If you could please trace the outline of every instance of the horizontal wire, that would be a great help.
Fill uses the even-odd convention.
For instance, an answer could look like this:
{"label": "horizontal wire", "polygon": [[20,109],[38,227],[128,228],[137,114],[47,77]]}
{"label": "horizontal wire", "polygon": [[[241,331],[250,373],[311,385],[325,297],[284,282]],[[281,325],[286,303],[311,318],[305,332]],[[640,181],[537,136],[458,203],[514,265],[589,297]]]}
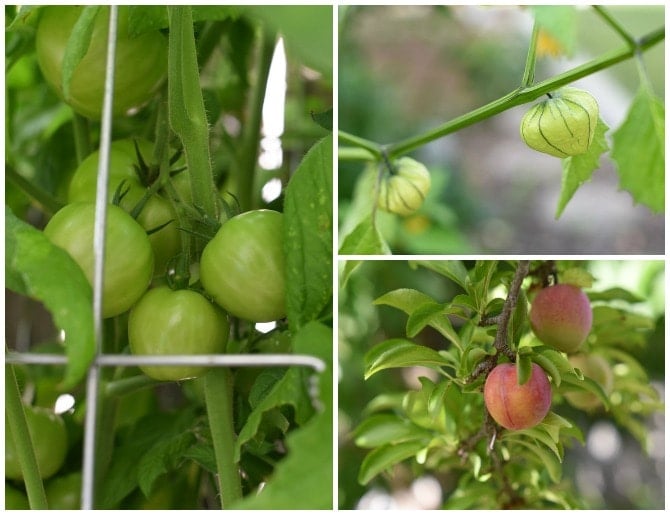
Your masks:
{"label": "horizontal wire", "polygon": [[[325,361],[310,355],[280,354],[264,354],[260,355],[244,354],[230,354],[222,355],[218,354],[202,355],[165,355],[161,356],[114,354],[102,354],[93,360],[94,364],[101,366],[173,366],[177,365],[215,367],[269,367],[292,366],[304,366],[312,368],[317,372],[323,372],[326,368]],[[68,360],[66,356],[55,354],[42,354],[10,352],[5,354],[5,363],[11,363],[57,365],[66,365]]]}

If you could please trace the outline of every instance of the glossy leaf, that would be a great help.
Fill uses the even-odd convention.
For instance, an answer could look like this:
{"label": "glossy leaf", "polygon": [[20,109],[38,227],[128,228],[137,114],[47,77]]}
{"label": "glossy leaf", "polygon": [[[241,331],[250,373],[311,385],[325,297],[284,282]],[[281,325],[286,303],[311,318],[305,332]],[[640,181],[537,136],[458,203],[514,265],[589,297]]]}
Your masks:
{"label": "glossy leaf", "polygon": [[417,345],[407,340],[399,339],[390,339],[375,346],[365,354],[365,379],[369,379],[373,375],[378,372],[385,369],[415,366],[423,366],[438,369],[444,366],[450,366],[451,362],[432,349],[421,345]]}

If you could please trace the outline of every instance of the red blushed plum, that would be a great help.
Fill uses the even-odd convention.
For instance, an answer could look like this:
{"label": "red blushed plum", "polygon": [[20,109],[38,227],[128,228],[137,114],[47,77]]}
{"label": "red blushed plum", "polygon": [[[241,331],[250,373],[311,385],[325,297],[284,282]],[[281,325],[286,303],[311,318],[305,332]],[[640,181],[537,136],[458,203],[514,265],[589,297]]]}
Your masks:
{"label": "red blushed plum", "polygon": [[518,385],[516,365],[511,363],[497,365],[488,375],[484,388],[484,398],[487,409],[497,423],[509,430],[517,430],[530,428],[542,421],[549,411],[551,403],[551,388],[548,378],[541,367],[533,363],[531,377],[524,385]]}
{"label": "red blushed plum", "polygon": [[530,324],[535,335],[545,344],[564,352],[569,353],[577,351],[586,339],[591,329],[592,323],[592,311],[589,299],[583,291],[575,286],[567,284],[559,284],[545,288],[538,293],[532,303],[530,314]]}

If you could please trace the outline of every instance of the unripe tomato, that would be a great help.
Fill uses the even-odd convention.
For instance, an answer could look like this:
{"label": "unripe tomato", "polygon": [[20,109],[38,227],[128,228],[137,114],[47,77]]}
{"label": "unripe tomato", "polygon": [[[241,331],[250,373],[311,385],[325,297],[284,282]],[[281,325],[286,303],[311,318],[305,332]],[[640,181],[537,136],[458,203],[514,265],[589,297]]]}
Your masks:
{"label": "unripe tomato", "polygon": [[[146,103],[163,83],[167,72],[167,39],[159,30],[152,30],[133,37],[129,33],[129,6],[120,6],[118,12],[118,26],[117,35],[113,111],[115,116],[119,116]],[[104,88],[109,16],[109,6],[102,6],[96,16],[88,50],[72,74],[69,97],[63,99],[78,113],[93,119],[100,119],[102,110]],[[60,97],[64,96],[62,84],[62,66],[65,49],[76,22],[84,6],[43,6],[37,28],[35,43],[38,62],[46,81],[52,86]]]}
{"label": "unripe tomato", "polygon": [[523,117],[520,128],[521,136],[527,145],[535,150],[562,158],[586,153],[594,137],[596,126],[598,121],[599,111],[597,102],[588,92],[572,87],[564,87],[553,94],[552,97],[532,107]]}
{"label": "unripe tomato", "polygon": [[69,474],[50,479],[45,486],[45,492],[49,509],[68,510],[78,510],[81,506],[81,494],[82,476],[81,472],[74,472]]}
{"label": "unripe tomato", "polygon": [[394,162],[395,174],[382,178],[377,204],[382,210],[404,216],[414,213],[422,204],[430,188],[431,182],[430,175],[426,167],[418,161],[408,157],[401,157]]}
{"label": "unripe tomato", "polygon": [[[169,201],[159,194],[154,194],[147,201],[136,219],[146,231],[155,231],[148,236],[154,252],[156,275],[164,275],[168,261],[180,251],[180,236],[175,213]],[[110,152],[108,198],[111,202],[119,185],[123,183],[122,190],[128,190],[118,206],[130,213],[144,195],[146,188],[141,184],[135,169],[138,163],[133,141],[128,138],[111,142]],[[96,197],[98,162],[99,164],[99,151],[95,151],[85,158],[79,165],[70,182],[68,193],[68,202],[94,202]],[[153,144],[148,141],[140,139],[137,143],[144,160],[149,160],[153,152]],[[187,174],[178,174],[188,180]],[[179,184],[183,183],[184,179],[180,177]],[[162,226],[159,231],[154,230]]]}
{"label": "unripe tomato", "polygon": [[[103,286],[103,317],[115,316],[128,310],[142,295],[148,287],[153,275],[154,261],[152,249],[144,229],[129,215],[118,206],[108,205],[107,215],[105,259]],[[67,205],[55,214],[44,229],[44,234],[56,245],[66,250],[82,269],[90,284],[93,284],[94,264],[94,243],[95,205],[91,203],[75,203]]]}
{"label": "unripe tomato", "polygon": [[285,298],[285,261],[282,246],[283,214],[269,210],[256,210],[243,213],[230,219],[223,224],[215,236],[206,246],[202,254],[200,265],[200,278],[204,288],[222,308],[237,317],[256,322],[273,321],[282,318],[286,315]]}
{"label": "unripe tomato", "polygon": [[[180,290],[174,291],[166,287],[158,287],[147,292],[131,310],[128,323],[128,336],[132,354],[159,356],[181,354],[217,354],[225,351],[229,333],[229,325],[225,313],[197,292],[189,290]],[[176,381],[199,376],[206,371],[206,367],[178,366],[140,366],[144,373],[153,379],[165,381]]]}
{"label": "unripe tomato", "polygon": [[[48,478],[55,474],[61,467],[65,460],[67,452],[67,432],[62,418],[45,408],[28,406],[24,406],[26,421],[41,478]],[[23,474],[11,430],[6,417],[5,428],[5,477],[12,479],[23,479]]]}
{"label": "unripe tomato", "polygon": [[5,510],[29,510],[30,508],[29,502],[27,497],[25,493],[11,486],[6,483],[5,488]]}

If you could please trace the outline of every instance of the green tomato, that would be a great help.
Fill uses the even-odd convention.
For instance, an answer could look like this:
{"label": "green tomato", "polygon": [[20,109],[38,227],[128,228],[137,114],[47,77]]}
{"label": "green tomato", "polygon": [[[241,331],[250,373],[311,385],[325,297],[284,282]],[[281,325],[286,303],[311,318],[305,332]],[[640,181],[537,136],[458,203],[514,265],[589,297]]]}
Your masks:
{"label": "green tomato", "polygon": [[[169,201],[158,194],[154,194],[147,201],[136,219],[146,231],[153,231],[159,227],[163,228],[150,234],[149,238],[155,257],[155,275],[164,275],[167,264],[180,250],[180,235],[176,220],[176,215]],[[123,188],[128,190],[119,204],[129,214],[145,194],[146,188],[142,185],[136,172],[137,158],[133,141],[129,139],[113,141],[110,148],[110,167],[108,197],[111,202],[118,187],[123,182]],[[99,151],[95,151],[82,161],[75,172],[69,185],[68,202],[95,202]],[[153,144],[145,140],[137,140],[142,158],[149,161],[153,153]],[[179,178],[179,188],[188,189],[188,184],[184,185],[184,178]],[[184,176],[188,182],[188,174],[180,173],[177,177]]]}
{"label": "green tomato", "polygon": [[[159,356],[180,354],[191,355],[224,353],[229,333],[229,324],[225,313],[199,293],[189,290],[180,290],[174,291],[166,287],[159,287],[148,291],[131,310],[128,322],[128,336],[132,354]],[[165,381],[175,381],[196,377],[207,371],[206,367],[180,366],[140,366],[145,374],[154,379]]]}
{"label": "green tomato", "polygon": [[29,501],[25,493],[13,487],[6,483],[5,488],[5,510],[26,510],[30,509]]}
{"label": "green tomato", "polygon": [[82,476],[81,472],[74,472],[69,474],[53,478],[46,483],[45,488],[45,492],[49,509],[70,510],[77,510],[81,508],[81,494]]}
{"label": "green tomato", "polygon": [[[55,474],[61,467],[65,460],[67,452],[67,434],[65,425],[61,417],[55,414],[50,410],[43,408],[25,405],[24,409],[29,432],[37,461],[40,477],[47,478]],[[12,479],[23,479],[23,474],[11,430],[6,415],[5,432],[5,477]]]}
{"label": "green tomato", "polygon": [[377,205],[383,210],[404,216],[414,213],[423,203],[431,185],[430,175],[427,169],[423,164],[408,157],[398,158],[393,164],[395,169],[395,174],[382,178]]}
{"label": "green tomato", "polygon": [[[152,249],[144,229],[129,215],[118,206],[108,205],[107,216],[105,262],[103,284],[103,314],[105,318],[118,315],[128,310],[142,295],[148,287],[153,275],[154,261]],[[95,205],[91,203],[75,203],[67,205],[55,214],[44,229],[44,234],[56,245],[66,250],[82,269],[90,284],[93,284],[94,264],[94,252],[93,245],[95,214]]]}
{"label": "green tomato", "polygon": [[[109,9],[106,5],[100,9],[95,18],[87,52],[72,72],[69,96],[65,99],[62,84],[62,67],[66,46],[84,6],[44,6],[41,11],[36,33],[35,43],[38,62],[45,79],[64,100],[78,113],[93,119],[100,119],[102,111],[109,17]],[[129,35],[129,6],[121,6],[118,12],[118,22],[113,111],[115,116],[123,115],[149,101],[164,81],[167,71],[167,39],[159,30],[151,30],[135,36]]]}
{"label": "green tomato", "polygon": [[202,254],[200,265],[200,279],[204,288],[220,306],[237,317],[256,322],[265,322],[280,319],[286,316],[284,271],[285,261],[282,247],[283,231],[283,214],[269,210],[256,210],[243,213],[225,222],[214,237],[206,246]]}

